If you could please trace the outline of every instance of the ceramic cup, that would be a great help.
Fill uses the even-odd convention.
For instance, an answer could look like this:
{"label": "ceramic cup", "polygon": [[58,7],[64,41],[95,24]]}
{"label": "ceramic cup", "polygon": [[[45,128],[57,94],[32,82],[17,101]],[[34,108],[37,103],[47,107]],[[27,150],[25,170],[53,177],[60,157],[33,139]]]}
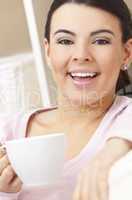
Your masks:
{"label": "ceramic cup", "polygon": [[5,145],[6,147],[7,154],[13,168],[22,181],[24,185],[30,186],[34,186],[51,185],[57,182],[59,179],[63,170],[65,158],[66,143],[66,139],[64,134],[60,133],[51,134],[43,136],[38,136],[7,141]]}

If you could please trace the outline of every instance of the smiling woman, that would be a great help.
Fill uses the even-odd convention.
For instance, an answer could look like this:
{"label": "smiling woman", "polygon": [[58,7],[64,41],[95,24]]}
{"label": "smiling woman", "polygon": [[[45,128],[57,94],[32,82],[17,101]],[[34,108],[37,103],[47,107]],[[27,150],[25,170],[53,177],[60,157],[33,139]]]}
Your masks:
{"label": "smiling woman", "polygon": [[[127,28],[125,25],[127,16],[125,16],[121,24],[118,18],[118,14],[122,17],[119,11],[116,15],[113,15],[114,10],[117,3],[112,2],[108,0],[108,5],[107,9],[100,9],[100,7],[105,5],[102,0],[102,3],[98,3],[95,1],[77,1],[76,4],[71,1],[67,1],[64,4],[60,1],[61,6],[55,13],[52,17],[52,21],[50,25],[51,16],[49,11],[49,17],[47,22],[45,36],[50,43],[45,40],[45,44],[47,51],[50,55],[50,64],[52,61],[57,65],[54,65],[53,71],[55,71],[55,80],[60,82],[62,77],[62,83],[57,85],[61,88],[61,92],[63,89],[63,96],[68,98],[72,97],[72,93],[75,102],[79,100],[80,102],[89,100],[92,96],[95,98],[102,97],[112,89],[111,94],[115,92],[116,87],[120,83],[116,84],[119,77],[119,73],[121,69],[123,70],[125,56],[129,53],[130,47],[130,42],[126,45],[125,43],[130,36],[131,38],[131,32],[130,19],[129,19]],[[106,11],[111,8],[112,13]],[[53,3],[51,10],[55,8]],[[48,48],[52,49],[49,53]],[[89,7],[85,5],[85,4],[91,5]],[[74,8],[76,12],[72,12]],[[48,35],[49,29],[51,33]],[[97,12],[99,8],[100,12]],[[68,2],[71,4],[69,6]],[[99,14],[102,12],[102,15]],[[96,88],[95,83],[97,86]]]}
{"label": "smiling woman", "polygon": [[[117,95],[117,86],[120,72],[126,70],[126,66],[132,61],[132,21],[130,13],[125,3],[121,0],[116,1],[112,0],[54,0],[49,11],[45,31],[44,45],[47,62],[51,69],[56,82],[58,91],[58,104],[56,108],[44,109],[38,112],[35,111],[25,116],[24,121],[22,115],[18,115],[13,122],[17,121],[14,130],[12,120],[8,120],[8,126],[5,124],[2,130],[4,134],[0,142],[4,142],[9,139],[13,139],[21,137],[30,137],[55,133],[65,133],[67,140],[67,148],[64,169],[59,182],[49,187],[45,186],[33,188],[22,186],[21,180],[17,177],[9,163],[7,157],[0,154],[0,167],[0,189],[3,200],[3,196],[7,196],[11,199],[9,192],[15,193],[12,199],[23,200],[33,199],[60,200],[87,200],[107,200],[109,190],[108,179],[109,171],[113,163],[125,155],[131,148],[131,144],[132,138],[131,134],[132,128],[131,122],[132,114],[132,100],[124,96],[122,97]],[[18,132],[21,126],[21,131],[18,136]],[[46,151],[43,156],[47,156]]]}
{"label": "smiling woman", "polygon": [[[103,9],[120,18],[122,22],[121,25],[121,26],[123,33],[123,40],[125,41],[130,37],[131,37],[131,18],[130,14],[128,15],[127,16],[128,9],[126,5],[120,6],[119,7],[118,2],[110,2],[109,0],[107,5],[105,5],[103,1],[99,2],[93,1],[75,1],[76,2],[80,4],[83,3],[87,5],[94,6],[92,7],[97,7]],[[58,3],[56,5],[53,3],[50,10],[46,26],[45,35],[45,36],[49,41],[50,37],[49,39],[50,33],[49,35],[50,30],[50,26],[52,15],[52,14],[58,7],[64,3],[68,3],[68,2],[72,3],[73,2],[74,4],[74,1],[67,1],[66,2],[58,1]],[[117,91],[125,86],[129,84],[128,75],[126,71],[121,71],[118,79],[116,91]],[[125,15],[122,15],[122,11],[124,14]],[[123,7],[125,8],[123,11]],[[117,9],[118,7],[118,11]],[[125,10],[126,8],[126,11]],[[126,12],[126,15],[125,13]]]}

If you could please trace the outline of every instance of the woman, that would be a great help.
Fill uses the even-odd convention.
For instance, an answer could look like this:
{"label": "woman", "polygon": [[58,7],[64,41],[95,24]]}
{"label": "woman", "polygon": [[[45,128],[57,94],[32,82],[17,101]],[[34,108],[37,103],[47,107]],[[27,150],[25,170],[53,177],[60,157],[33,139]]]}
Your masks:
{"label": "woman", "polygon": [[[22,184],[18,177],[14,173],[4,152],[0,154],[1,159],[0,162],[0,183],[1,199],[35,200],[39,200],[43,199],[50,200],[58,200],[62,199],[67,200],[104,200],[108,199],[108,175],[110,168],[114,162],[126,154],[131,148],[131,135],[132,125],[131,127],[132,99],[125,97],[119,97],[116,93],[117,83],[120,82],[120,75],[121,70],[126,70],[127,65],[131,62],[132,56],[132,20],[128,8],[122,0],[115,1],[115,0],[102,1],[94,0],[54,0],[49,12],[46,25],[45,38],[44,43],[47,62],[51,69],[58,88],[58,107],[31,113],[23,117],[21,114],[12,121],[7,122],[3,129],[3,136],[0,141],[3,141],[24,136],[30,137],[55,132],[63,132],[66,134],[68,143],[67,156],[67,161],[64,168],[64,172],[59,184],[52,188],[21,188]],[[15,127],[14,132],[11,132],[11,123],[16,122],[13,126]],[[22,127],[27,127],[26,132]]]}

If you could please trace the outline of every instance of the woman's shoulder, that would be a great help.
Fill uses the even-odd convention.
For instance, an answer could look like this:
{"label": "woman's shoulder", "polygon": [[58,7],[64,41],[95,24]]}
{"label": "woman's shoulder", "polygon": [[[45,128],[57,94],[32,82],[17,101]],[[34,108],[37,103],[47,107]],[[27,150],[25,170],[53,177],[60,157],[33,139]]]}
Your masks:
{"label": "woman's shoulder", "polygon": [[118,96],[118,104],[121,106],[119,107],[123,107],[122,108],[123,113],[124,111],[131,112],[132,115],[132,98],[125,96]]}
{"label": "woman's shoulder", "polygon": [[132,98],[130,98],[125,96],[121,96],[117,99],[120,100],[117,102],[119,106],[120,110],[118,110],[118,111],[114,117],[114,120],[111,122],[113,122],[111,128],[109,130],[109,137],[118,137],[126,139],[132,141]]}
{"label": "woman's shoulder", "polygon": [[2,141],[4,142],[8,140],[24,137],[26,136],[26,130],[30,121],[31,123],[33,118],[33,124],[35,121],[38,122],[47,123],[48,121],[49,116],[51,116],[51,111],[55,109],[53,108],[46,108],[48,109],[42,108],[37,108],[39,109],[34,109],[30,111],[22,111],[15,113],[0,113],[0,141]]}
{"label": "woman's shoulder", "polygon": [[130,113],[130,110],[132,115],[132,98],[125,96],[116,96],[115,100],[112,106],[111,107],[111,112],[117,114],[115,115],[119,114],[120,115],[124,113],[129,110]]}
{"label": "woman's shoulder", "polygon": [[14,113],[0,113],[0,141],[6,142],[4,141],[12,139],[16,136],[15,135],[16,131],[15,130],[18,125],[19,127],[19,124],[22,118],[23,115],[24,117],[25,113],[23,112],[18,112]]}
{"label": "woman's shoulder", "polygon": [[118,98],[119,98],[123,101],[128,103],[132,103],[132,97],[124,96],[118,96]]}

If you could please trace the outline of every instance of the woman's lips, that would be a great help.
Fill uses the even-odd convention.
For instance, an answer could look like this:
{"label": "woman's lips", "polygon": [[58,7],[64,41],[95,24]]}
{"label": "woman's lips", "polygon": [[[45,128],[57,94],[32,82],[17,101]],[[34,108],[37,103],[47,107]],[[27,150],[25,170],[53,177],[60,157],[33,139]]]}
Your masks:
{"label": "woman's lips", "polygon": [[92,77],[72,77],[69,73],[70,78],[71,78],[73,83],[77,88],[82,89],[86,88],[94,82],[99,75],[98,73],[96,76]]}

